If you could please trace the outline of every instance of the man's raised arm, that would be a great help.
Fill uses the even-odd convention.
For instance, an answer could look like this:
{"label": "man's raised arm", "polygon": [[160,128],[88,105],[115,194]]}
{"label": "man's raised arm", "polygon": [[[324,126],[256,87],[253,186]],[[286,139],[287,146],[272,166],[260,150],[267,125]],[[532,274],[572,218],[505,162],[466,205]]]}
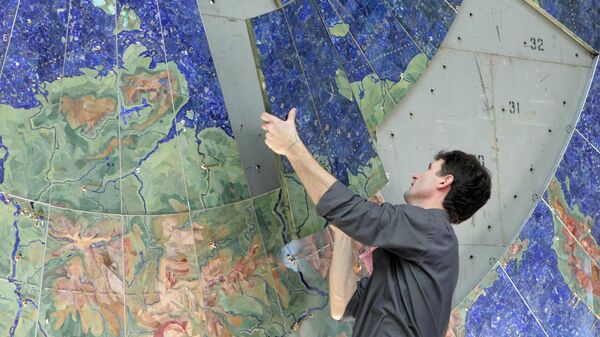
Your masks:
{"label": "man's raised arm", "polygon": [[296,109],[294,108],[289,111],[288,120],[284,121],[275,116],[265,112],[260,116],[263,121],[262,129],[266,131],[265,138],[265,142],[268,147],[276,153],[287,157],[313,202],[317,204],[321,198],[337,180],[317,162],[299,138],[295,125]]}

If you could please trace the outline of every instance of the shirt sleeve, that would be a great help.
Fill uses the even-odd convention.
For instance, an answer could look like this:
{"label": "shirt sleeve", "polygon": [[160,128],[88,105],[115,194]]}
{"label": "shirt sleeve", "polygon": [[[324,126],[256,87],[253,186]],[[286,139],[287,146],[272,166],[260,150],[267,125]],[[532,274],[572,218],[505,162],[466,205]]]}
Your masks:
{"label": "shirt sleeve", "polygon": [[357,288],[355,292],[348,303],[346,307],[343,315],[341,321],[351,318],[355,318],[356,311],[363,296],[366,287],[368,282],[368,276],[357,281]]}
{"label": "shirt sleeve", "polygon": [[379,205],[355,194],[338,181],[332,185],[326,193],[322,196],[317,205],[317,213],[351,237],[361,243],[386,249],[406,259],[413,260],[418,260],[422,258],[427,250],[428,243],[433,232],[431,222],[421,209],[408,205],[394,205],[387,203]]}

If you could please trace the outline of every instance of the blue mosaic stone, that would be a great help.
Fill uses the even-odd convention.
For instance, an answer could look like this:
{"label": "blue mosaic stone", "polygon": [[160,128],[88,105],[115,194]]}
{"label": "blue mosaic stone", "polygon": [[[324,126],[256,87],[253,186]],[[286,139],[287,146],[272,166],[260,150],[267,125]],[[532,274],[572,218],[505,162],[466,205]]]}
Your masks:
{"label": "blue mosaic stone", "polygon": [[106,76],[108,72],[114,70],[116,63],[116,53],[115,38],[113,34],[115,27],[115,16],[106,14],[102,9],[94,6],[91,0],[71,0],[71,18],[69,22],[69,37],[67,47],[67,59],[65,63],[65,76],[69,77],[81,75],[83,69],[101,69],[99,73],[102,76]]}
{"label": "blue mosaic stone", "polygon": [[186,121],[186,126],[193,122],[196,132],[209,127],[218,127],[224,130],[229,136],[234,137],[228,117],[222,94],[200,14],[196,0],[182,0],[180,1],[159,1],[160,15],[164,36],[167,60],[175,62],[188,81],[189,97],[188,102],[179,110],[176,120],[179,121],[185,118],[186,113],[193,112],[193,121]]}
{"label": "blue mosaic stone", "polygon": [[7,54],[2,78],[0,80],[0,104],[6,104],[18,108],[31,108],[40,104],[34,96],[39,93],[44,94],[42,82],[55,80],[61,75],[64,62],[66,27],[68,12],[68,0],[22,0],[20,5]]}
{"label": "blue mosaic stone", "polygon": [[539,0],[539,5],[578,36],[597,50],[600,50],[600,0],[575,1],[553,0]]}
{"label": "blue mosaic stone", "polygon": [[[293,107],[297,108],[297,126],[301,138],[313,155],[323,155],[328,153],[327,149],[329,145],[323,137],[309,91],[308,85],[288,30],[285,17],[281,9],[256,18],[252,22],[255,44],[260,61],[260,66],[265,81],[268,103],[272,114],[285,119],[289,110]],[[287,161],[283,161],[285,172],[294,172]]]}
{"label": "blue mosaic stone", "polygon": [[443,40],[457,12],[444,0],[385,0],[390,6],[390,11],[396,19],[420,48],[425,51],[429,58],[433,57]]}
{"label": "blue mosaic stone", "polygon": [[366,164],[372,158],[377,156],[370,139],[369,134],[357,104],[339,93],[335,80],[336,71],[343,68],[329,39],[327,31],[321,23],[311,0],[297,0],[284,8],[288,23],[308,85],[310,93],[316,109],[321,128],[330,148],[331,173],[347,185],[349,172],[357,176],[359,167]]}
{"label": "blue mosaic stone", "polygon": [[465,337],[487,336],[502,337],[512,337],[516,336],[525,337],[547,337],[531,312],[500,266],[495,269],[498,278],[494,281],[493,285],[485,289],[484,293],[476,300],[468,311],[466,319],[466,333]]}
{"label": "blue mosaic stone", "polygon": [[[331,42],[337,51],[339,57],[342,62],[350,81],[360,81],[366,76],[375,73],[375,71],[360,48],[352,33],[348,32],[346,35],[340,36],[330,35]],[[332,6],[328,0],[315,0],[315,4],[318,9],[325,26],[329,29],[337,25],[344,25],[345,23]]]}
{"label": "blue mosaic stone", "polygon": [[595,74],[593,79],[582,111],[578,121],[577,130],[593,144],[598,149],[600,149],[600,61],[595,70]]}
{"label": "blue mosaic stone", "polygon": [[[117,41],[118,39],[119,58],[121,58],[128,45],[140,44],[148,50],[140,56],[146,57],[150,57],[152,61],[149,68],[153,69],[157,63],[165,62],[165,56],[161,26],[155,1],[131,0],[123,0],[118,2],[118,13],[123,7],[127,6],[137,14],[141,21],[140,30],[122,31],[118,34]],[[122,66],[121,60],[119,60],[119,65]]]}
{"label": "blue mosaic stone", "polygon": [[576,205],[581,212],[587,216],[591,217],[593,222],[590,226],[596,242],[600,242],[600,154],[582,137],[576,131],[573,135],[554,176],[559,181],[567,203],[571,210]]}
{"label": "blue mosaic stone", "polygon": [[400,28],[383,2],[375,1],[364,1],[344,0],[329,0],[343,21],[349,25],[350,31],[380,78],[398,81],[412,58],[421,52],[406,31]]}
{"label": "blue mosaic stone", "polygon": [[4,59],[4,58],[14,19],[14,17],[17,8],[18,0],[10,0],[3,3],[0,7],[0,66]]}
{"label": "blue mosaic stone", "polygon": [[546,331],[551,331],[554,336],[593,336],[591,328],[594,323],[595,317],[583,301],[573,301],[574,295],[569,288],[559,270],[556,253],[552,247],[554,236],[554,225],[551,211],[545,203],[539,202],[534,211],[519,234],[519,240],[527,243],[521,259],[514,259],[509,261],[506,267],[507,273]]}

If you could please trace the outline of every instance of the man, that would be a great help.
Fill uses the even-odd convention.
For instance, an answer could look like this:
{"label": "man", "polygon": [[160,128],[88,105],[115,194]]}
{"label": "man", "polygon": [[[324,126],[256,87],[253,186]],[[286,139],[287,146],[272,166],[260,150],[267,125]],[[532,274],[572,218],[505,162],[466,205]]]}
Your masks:
{"label": "man", "polygon": [[[471,217],[490,197],[491,179],[487,170],[471,155],[456,151],[438,153],[426,171],[412,177],[411,187],[403,194],[407,204],[397,205],[371,202],[353,193],[319,165],[300,140],[295,125],[296,109],[291,109],[286,122],[268,113],[262,114],[266,145],[275,152],[288,158],[310,197],[317,206],[317,212],[328,220],[334,229],[334,249],[330,274],[330,303],[333,318],[355,317],[354,337],[378,336],[411,337],[444,337],[451,310],[452,297],[458,278],[458,243],[451,223],[460,223]],[[367,245],[379,247],[373,253],[373,272],[370,277],[361,279],[357,285],[353,267],[351,238]]]}

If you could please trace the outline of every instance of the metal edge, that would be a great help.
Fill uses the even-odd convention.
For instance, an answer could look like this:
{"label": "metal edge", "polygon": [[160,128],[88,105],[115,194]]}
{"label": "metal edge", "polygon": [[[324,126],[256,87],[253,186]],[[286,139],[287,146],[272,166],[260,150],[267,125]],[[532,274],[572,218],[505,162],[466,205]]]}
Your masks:
{"label": "metal edge", "polygon": [[593,56],[599,55],[597,51],[590,45],[579,37],[565,25],[555,18],[543,8],[537,4],[536,0],[522,0],[525,2],[532,8],[537,12],[543,16],[553,24],[579,44],[585,49]]}

